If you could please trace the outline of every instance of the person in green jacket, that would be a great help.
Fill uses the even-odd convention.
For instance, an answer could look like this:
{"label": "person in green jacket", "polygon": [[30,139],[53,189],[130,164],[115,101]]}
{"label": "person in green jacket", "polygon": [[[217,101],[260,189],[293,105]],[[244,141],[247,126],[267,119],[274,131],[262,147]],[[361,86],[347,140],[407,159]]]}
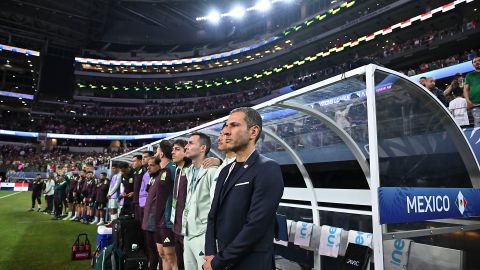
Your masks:
{"label": "person in green jacket", "polygon": [[190,135],[186,148],[186,156],[192,160],[192,166],[189,167],[186,173],[187,179],[187,194],[185,208],[183,212],[182,227],[182,235],[184,235],[184,264],[185,270],[195,270],[202,269],[205,241],[205,235],[207,226],[208,214],[210,210],[212,200],[210,191],[213,184],[217,166],[212,166],[205,168],[202,164],[210,150],[211,144],[210,138],[206,134],[197,132]]}
{"label": "person in green jacket", "polygon": [[65,200],[66,190],[67,186],[67,182],[65,178],[65,176],[58,176],[56,184],[54,188],[54,197],[55,215],[53,219],[56,220],[61,219],[63,207],[62,207]]}

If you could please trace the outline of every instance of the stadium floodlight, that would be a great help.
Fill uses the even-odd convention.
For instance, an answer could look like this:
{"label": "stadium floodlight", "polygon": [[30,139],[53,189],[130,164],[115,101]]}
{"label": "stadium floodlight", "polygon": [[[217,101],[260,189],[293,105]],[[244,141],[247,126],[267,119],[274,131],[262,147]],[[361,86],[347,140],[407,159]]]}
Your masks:
{"label": "stadium floodlight", "polygon": [[215,11],[211,11],[207,16],[208,20],[212,23],[217,24],[220,20],[221,16],[219,12],[214,10]]}
{"label": "stadium floodlight", "polygon": [[245,12],[246,12],[244,8],[240,6],[237,6],[233,8],[228,14],[232,17],[237,19],[241,19],[245,14]]}
{"label": "stadium floodlight", "polygon": [[255,9],[259,11],[264,12],[268,11],[271,7],[271,1],[269,0],[261,0],[255,5]]}

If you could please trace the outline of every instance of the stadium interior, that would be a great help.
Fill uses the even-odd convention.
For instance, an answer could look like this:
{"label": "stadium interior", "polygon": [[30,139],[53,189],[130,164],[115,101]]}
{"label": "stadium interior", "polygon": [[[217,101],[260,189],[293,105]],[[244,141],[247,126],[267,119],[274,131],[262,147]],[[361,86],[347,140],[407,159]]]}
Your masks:
{"label": "stadium interior", "polygon": [[[131,165],[133,159],[146,151],[162,151],[160,141],[187,139],[196,130],[211,137],[212,147],[208,157],[224,163],[226,159],[217,141],[232,110],[243,107],[255,108],[263,119],[263,131],[257,146],[257,151],[279,163],[285,188],[277,212],[288,220],[287,240],[274,243],[275,268],[288,270],[307,269],[439,269],[479,270],[480,264],[476,256],[480,251],[480,199],[479,146],[480,102],[471,106],[463,88],[470,83],[470,94],[480,90],[480,82],[464,78],[480,72],[480,0],[474,0],[209,0],[197,1],[175,0],[2,0],[0,7],[0,269],[91,269],[90,260],[71,260],[72,244],[79,233],[88,233],[94,259],[99,227],[85,224],[93,223],[64,221],[77,215],[66,205],[58,211],[28,212],[36,178],[54,179],[60,187],[62,179],[73,179],[81,170],[91,171],[97,180],[104,172],[109,180],[114,176],[111,166]],[[432,215],[428,218],[385,223],[377,188],[462,189],[468,215],[461,218]],[[364,267],[346,268],[347,242],[351,242],[352,232],[359,233],[370,238]],[[324,227],[342,228],[335,254],[323,253]],[[464,109],[467,123],[459,123],[450,104],[462,96],[466,99]],[[309,229],[308,244],[299,245],[297,235],[302,225]],[[111,213],[102,209],[101,221],[113,221]],[[421,82],[423,77],[434,82],[433,87]],[[448,208],[462,209],[456,200]],[[43,207],[48,202],[40,190]],[[470,199],[464,189],[478,197]]]}

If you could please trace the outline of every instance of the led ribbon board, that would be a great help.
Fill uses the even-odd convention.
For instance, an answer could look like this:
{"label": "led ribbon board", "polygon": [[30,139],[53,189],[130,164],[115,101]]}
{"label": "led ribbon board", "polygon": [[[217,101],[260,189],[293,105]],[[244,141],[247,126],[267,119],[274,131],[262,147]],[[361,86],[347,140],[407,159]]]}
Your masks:
{"label": "led ribbon board", "polygon": [[1,44],[0,45],[0,51],[2,50],[9,51],[17,53],[21,53],[27,55],[40,56],[40,52],[33,50],[26,49],[12,46]]}

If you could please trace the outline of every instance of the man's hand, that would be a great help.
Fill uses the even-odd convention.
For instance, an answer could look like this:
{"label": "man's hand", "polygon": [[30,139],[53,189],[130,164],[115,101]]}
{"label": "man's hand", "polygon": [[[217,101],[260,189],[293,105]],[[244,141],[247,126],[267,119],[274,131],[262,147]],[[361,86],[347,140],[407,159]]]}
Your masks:
{"label": "man's hand", "polygon": [[204,270],[213,270],[212,266],[211,265],[211,261],[213,260],[214,256],[210,255],[211,256],[204,256],[204,259],[205,261],[202,267],[203,269]]}
{"label": "man's hand", "polygon": [[109,195],[107,195],[107,199],[111,199],[111,196]]}
{"label": "man's hand", "polygon": [[128,197],[130,198],[134,196],[134,192],[129,192],[131,193],[127,194],[127,198]]}
{"label": "man's hand", "polygon": [[214,166],[218,166],[222,163],[220,159],[212,157],[208,158],[207,158],[203,161],[202,165],[204,168],[208,168]]}
{"label": "man's hand", "polygon": [[124,192],[121,193],[122,197],[127,197],[127,194]]}
{"label": "man's hand", "polygon": [[469,99],[465,100],[467,101],[467,107],[468,109],[472,109],[474,105]]}

